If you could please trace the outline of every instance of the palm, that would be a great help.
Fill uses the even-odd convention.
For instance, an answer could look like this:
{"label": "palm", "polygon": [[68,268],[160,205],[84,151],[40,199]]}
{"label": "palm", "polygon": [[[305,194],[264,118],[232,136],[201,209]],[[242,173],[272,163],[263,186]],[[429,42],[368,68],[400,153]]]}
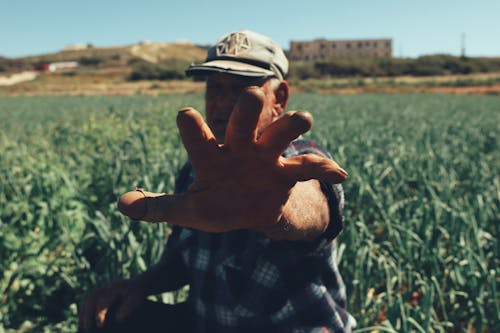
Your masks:
{"label": "palm", "polygon": [[166,195],[156,201],[165,203],[155,207],[159,214],[149,214],[151,222],[164,220],[176,224],[193,227],[207,231],[224,231],[236,229],[251,229],[265,227],[276,223],[288,198],[290,191],[298,180],[320,179],[337,184],[346,178],[345,172],[333,161],[314,155],[303,155],[285,159],[281,155],[291,141],[301,134],[308,131],[312,125],[312,116],[307,112],[289,112],[273,123],[257,138],[257,124],[263,105],[263,93],[257,87],[250,87],[241,95],[230,117],[226,133],[224,144],[218,144],[212,132],[201,116],[196,110],[189,108],[180,111],[177,120],[181,136],[194,170],[195,180],[185,195]]}

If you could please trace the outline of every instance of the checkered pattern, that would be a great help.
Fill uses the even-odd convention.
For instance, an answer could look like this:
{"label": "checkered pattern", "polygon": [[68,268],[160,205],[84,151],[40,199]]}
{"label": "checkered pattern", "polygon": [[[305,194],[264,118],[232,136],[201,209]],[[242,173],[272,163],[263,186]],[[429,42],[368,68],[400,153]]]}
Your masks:
{"label": "checkered pattern", "polygon": [[[189,300],[194,306],[199,332],[279,332],[350,332],[356,322],[346,311],[346,298],[345,289],[336,262],[336,246],[334,239],[343,227],[343,194],[341,185],[331,185],[326,183],[321,186],[328,199],[331,215],[329,227],[316,242],[286,241],[272,241],[261,233],[245,230],[214,234],[175,226],[167,244],[167,249],[179,251],[190,274],[190,285]],[[329,157],[328,153],[313,142],[304,140],[295,140],[284,153],[285,157],[311,153]],[[189,162],[180,172],[176,186],[176,192],[184,192],[194,178]]]}

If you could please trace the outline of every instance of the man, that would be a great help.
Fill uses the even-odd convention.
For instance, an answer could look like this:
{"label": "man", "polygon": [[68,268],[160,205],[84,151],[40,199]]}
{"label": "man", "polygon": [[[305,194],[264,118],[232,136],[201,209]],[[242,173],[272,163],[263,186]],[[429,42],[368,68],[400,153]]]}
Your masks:
{"label": "man", "polygon": [[[136,190],[123,195],[117,204],[120,211],[133,219],[154,222],[166,221],[175,225],[160,262],[134,279],[113,282],[93,293],[82,306],[80,312],[80,327],[81,331],[215,332],[349,332],[355,321],[346,311],[345,291],[336,263],[336,246],[334,240],[342,227],[343,193],[339,184],[347,177],[347,173],[328,157],[328,153],[312,142],[295,139],[312,127],[312,117],[307,111],[285,112],[289,96],[289,88],[284,78],[288,70],[288,62],[281,48],[271,39],[244,29],[222,37],[209,50],[205,64],[189,66],[187,75],[202,75],[206,77],[206,123],[196,110],[189,108],[179,111],[177,123],[190,160],[179,173],[174,195]],[[188,301],[177,305],[161,305],[146,301],[147,296],[178,289],[186,284],[190,285]]]}

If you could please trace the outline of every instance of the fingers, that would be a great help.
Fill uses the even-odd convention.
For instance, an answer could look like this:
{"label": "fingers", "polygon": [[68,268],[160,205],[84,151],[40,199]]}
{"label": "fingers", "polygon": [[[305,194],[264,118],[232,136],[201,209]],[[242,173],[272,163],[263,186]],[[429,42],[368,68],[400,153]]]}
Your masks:
{"label": "fingers", "polygon": [[341,168],[337,163],[329,159],[312,154],[307,154],[284,159],[282,161],[284,167],[284,171],[287,176],[297,181],[304,181],[312,179],[316,179],[325,181],[334,184],[340,183],[347,179],[348,175],[346,171]]}
{"label": "fingers", "polygon": [[140,294],[132,292],[133,286],[129,284],[126,280],[122,281],[120,280],[111,283],[93,292],[82,304],[79,311],[79,332],[95,332],[97,328],[101,328],[105,326],[109,323],[115,321],[121,322],[129,315],[146,299]]}
{"label": "fingers", "polygon": [[114,306],[118,302],[121,297],[121,290],[117,289],[111,289],[107,287],[100,290],[93,301],[93,306],[92,313],[88,313],[94,321],[96,326],[101,329],[105,324],[111,320],[109,317],[110,307]]}
{"label": "fingers", "polygon": [[205,162],[214,153],[217,146],[214,135],[199,112],[191,108],[187,108],[180,110],[177,116],[177,123],[183,143],[189,156],[190,161],[195,167]]}
{"label": "fingers", "polygon": [[308,131],[312,127],[313,119],[311,114],[306,111],[292,111],[284,114],[283,116],[267,127],[258,141],[258,145],[264,149],[271,156],[276,158],[280,156],[290,143],[292,141],[302,134]]}
{"label": "fingers", "polygon": [[97,327],[101,328],[104,327],[106,318],[109,308],[105,307],[98,312],[96,318]]}
{"label": "fingers", "polygon": [[138,308],[141,303],[143,303],[144,299],[138,297],[132,293],[128,293],[124,290],[119,290],[119,294],[112,291],[104,298],[100,298],[96,304],[96,316],[95,316],[97,327],[100,328],[104,327],[107,323],[114,322],[122,322]]}
{"label": "fingers", "polygon": [[177,221],[178,219],[182,219],[184,210],[182,210],[184,201],[182,195],[171,195],[163,193],[150,192],[139,189],[138,190],[127,192],[120,197],[117,204],[120,212],[132,219],[150,222],[164,222]]}
{"label": "fingers", "polygon": [[88,297],[82,305],[79,314],[79,331],[84,332],[90,332],[94,331],[96,327],[103,327],[106,321],[108,312],[110,306],[115,302],[116,298],[109,294],[106,289],[100,289]]}
{"label": "fingers", "polygon": [[84,332],[88,332],[92,331],[95,325],[94,313],[94,308],[93,306],[95,302],[94,297],[95,299],[95,294],[93,294],[84,301],[80,307],[79,312],[79,331]]}
{"label": "fingers", "polygon": [[264,103],[264,94],[260,88],[251,86],[253,87],[247,87],[244,92],[240,95],[228,122],[225,139],[225,145],[231,150],[245,149],[252,145],[255,142],[257,134],[257,125]]}

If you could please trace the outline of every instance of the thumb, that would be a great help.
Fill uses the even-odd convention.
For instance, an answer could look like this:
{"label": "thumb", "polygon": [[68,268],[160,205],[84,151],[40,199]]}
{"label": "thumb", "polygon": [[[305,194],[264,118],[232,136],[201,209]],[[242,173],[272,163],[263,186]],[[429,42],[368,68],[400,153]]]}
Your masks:
{"label": "thumb", "polygon": [[304,155],[296,156],[283,159],[282,162],[284,166],[284,172],[291,178],[297,181],[304,181],[312,179],[322,180],[334,184],[340,183],[346,180],[348,176],[347,172],[338,165],[335,161],[312,154],[306,154]]}
{"label": "thumb", "polygon": [[143,190],[137,189],[138,190],[128,192],[122,195],[119,199],[117,203],[118,210],[123,214],[134,220],[140,220],[146,216],[147,212],[147,200],[146,195]]}
{"label": "thumb", "polygon": [[182,209],[179,214],[179,207],[182,207],[183,200],[183,196],[152,192],[145,191],[141,189],[136,189],[138,190],[128,192],[122,195],[119,199],[117,205],[120,212],[132,219],[150,222],[163,222],[172,220],[177,222],[178,215],[182,215]]}

